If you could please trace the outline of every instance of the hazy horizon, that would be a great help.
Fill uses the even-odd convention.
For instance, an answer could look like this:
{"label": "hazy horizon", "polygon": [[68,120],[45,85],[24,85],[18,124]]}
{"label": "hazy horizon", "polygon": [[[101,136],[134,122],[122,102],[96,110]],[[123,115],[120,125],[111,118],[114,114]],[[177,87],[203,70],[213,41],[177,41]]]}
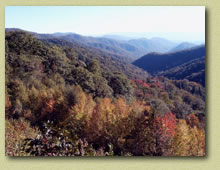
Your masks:
{"label": "hazy horizon", "polygon": [[53,33],[62,32],[64,33],[69,32],[87,36],[91,36],[116,35],[139,38],[143,37],[146,38],[158,37],[176,41],[187,41],[191,42],[200,41],[205,41],[205,6],[71,6],[20,6],[7,6],[5,9],[5,28],[18,28],[32,32],[43,33]]}
{"label": "hazy horizon", "polygon": [[[124,40],[139,39],[143,38],[147,39],[160,38],[164,39],[178,43],[184,42],[188,42],[197,44],[201,44],[205,43],[205,39],[203,40],[200,39],[196,40],[190,40],[186,37],[192,36],[193,32],[191,35],[190,34],[186,35],[186,33],[183,39],[177,38],[176,40],[175,35],[178,34],[183,34],[185,33],[176,33],[178,32],[172,33],[165,33],[147,32],[123,32],[125,33],[112,32],[104,34],[85,35],[76,33],[74,32],[60,32],[44,33],[40,33],[20,28],[5,28],[8,29],[19,29],[24,31],[37,33],[40,34],[54,34],[58,33],[65,34],[77,34],[83,36],[88,36],[101,38],[101,37],[114,39],[119,40]],[[196,34],[195,36],[197,36]]]}

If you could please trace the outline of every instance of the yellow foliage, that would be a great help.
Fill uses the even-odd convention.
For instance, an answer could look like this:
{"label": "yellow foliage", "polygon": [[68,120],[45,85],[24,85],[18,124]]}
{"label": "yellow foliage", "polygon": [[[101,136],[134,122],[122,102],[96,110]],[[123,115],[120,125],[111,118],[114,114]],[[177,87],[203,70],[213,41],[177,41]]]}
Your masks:
{"label": "yellow foliage", "polygon": [[200,129],[199,129],[195,126],[192,128],[188,125],[184,119],[180,119],[177,124],[176,133],[172,141],[172,151],[174,156],[204,156],[205,154],[205,135],[204,130]]}

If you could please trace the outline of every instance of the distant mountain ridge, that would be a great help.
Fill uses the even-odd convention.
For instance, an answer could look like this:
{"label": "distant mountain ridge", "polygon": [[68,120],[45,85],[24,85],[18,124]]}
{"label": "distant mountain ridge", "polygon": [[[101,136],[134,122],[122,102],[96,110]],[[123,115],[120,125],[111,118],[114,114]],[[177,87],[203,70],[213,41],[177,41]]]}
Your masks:
{"label": "distant mountain ridge", "polygon": [[[131,62],[150,52],[158,52],[162,53],[167,52],[173,48],[177,45],[177,43],[161,38],[152,38],[150,39],[144,38],[125,40],[121,40],[110,37],[111,38],[101,37],[83,36],[78,34],[72,33],[59,33],[59,32],[51,34],[36,34],[33,32],[29,32],[34,34],[38,39],[53,38],[57,38],[65,40],[70,42],[83,44],[89,47],[97,48],[98,49],[112,54],[120,56],[123,58],[127,58],[127,61]],[[10,30],[11,31],[16,30],[16,28],[6,28],[6,30]]]}
{"label": "distant mountain ridge", "polygon": [[132,59],[136,59],[147,53],[154,52],[166,52],[177,45],[177,44],[168,40],[160,38],[156,38],[148,39],[144,38],[128,40],[118,40],[110,38],[100,37],[82,36],[78,34],[76,34],[70,33],[72,34],[63,35],[59,35],[59,38],[67,40],[67,41],[76,42],[82,43],[91,47],[93,47],[109,52],[119,55],[123,55],[128,57]]}
{"label": "distant mountain ridge", "polygon": [[190,81],[193,81],[199,83],[204,86],[205,86],[205,46],[203,45],[199,46],[193,47],[189,49],[164,54],[154,53],[150,53],[135,61],[133,64],[157,76],[164,76],[170,79],[178,80],[187,79]]}
{"label": "distant mountain ridge", "polygon": [[195,44],[187,42],[182,42],[184,43],[181,43],[175,47],[170,50],[169,52],[174,52],[183,50],[191,48],[197,46]]}
{"label": "distant mountain ridge", "polygon": [[152,53],[148,54],[133,62],[133,64],[149,72],[154,74],[161,71],[167,70],[185,63],[198,58],[205,56],[205,47],[203,44],[202,46],[198,46],[191,49],[179,51],[171,53],[164,53],[166,54],[158,53]]}
{"label": "distant mountain ridge", "polygon": [[164,76],[170,79],[178,79],[176,80],[188,79],[189,81],[193,81],[202,84],[204,87],[205,85],[205,57],[200,57],[202,58],[195,59],[183,64],[165,71],[158,73],[159,76]]}
{"label": "distant mountain ridge", "polygon": [[176,46],[176,43],[174,43],[168,40],[160,38],[151,38],[153,39],[139,38],[141,39],[137,39],[129,40],[128,42],[133,45],[139,48],[141,52],[140,54],[146,54],[152,52],[158,52],[163,53],[169,51],[169,49],[174,48],[172,47]]}
{"label": "distant mountain ridge", "polygon": [[[129,63],[115,54],[113,54],[103,51],[99,49],[86,46],[81,43],[74,41],[71,42],[57,37],[51,36],[51,34],[39,34],[31,32],[32,33],[21,30],[16,30],[6,29],[6,34],[7,34],[11,35],[8,37],[16,37],[16,41],[21,41],[22,38],[18,36],[22,36],[24,38],[29,38],[31,35],[31,41],[37,42],[41,41],[48,48],[52,48],[56,46],[66,52],[67,57],[73,58],[73,59],[77,58],[81,61],[85,62],[85,63],[93,59],[98,60],[100,64],[101,67],[105,70],[109,70],[112,72],[120,72],[131,78],[135,78],[143,79],[149,76],[149,74],[145,71]],[[29,50],[33,50],[32,47],[25,47],[27,51]],[[82,63],[78,64],[81,65]]]}
{"label": "distant mountain ridge", "polygon": [[[149,39],[143,38],[127,40],[117,40],[109,38],[100,37],[84,36],[78,34],[72,33],[59,33],[59,32],[52,34],[40,34],[32,32],[28,32],[44,43],[50,46],[52,44],[53,44],[62,48],[64,47],[76,49],[83,49],[78,51],[80,52],[87,51],[87,55],[89,54],[92,58],[94,57],[106,66],[108,62],[113,63],[112,71],[117,70],[129,76],[134,75],[141,79],[148,76],[148,74],[143,72],[140,68],[154,75],[164,76],[173,79],[181,80],[182,79],[186,79],[197,82],[205,86],[205,58],[201,58],[205,56],[205,45],[197,46],[191,43],[185,42],[178,44],[165,39],[156,37]],[[141,53],[147,54],[133,62],[134,66],[127,63],[131,63],[135,56],[143,54]],[[6,32],[10,32],[23,31],[23,30],[15,28],[9,29],[6,28]],[[95,54],[102,57],[98,57],[92,56]],[[135,74],[132,73],[132,70],[135,70]],[[166,53],[168,48],[170,49],[168,53]]]}

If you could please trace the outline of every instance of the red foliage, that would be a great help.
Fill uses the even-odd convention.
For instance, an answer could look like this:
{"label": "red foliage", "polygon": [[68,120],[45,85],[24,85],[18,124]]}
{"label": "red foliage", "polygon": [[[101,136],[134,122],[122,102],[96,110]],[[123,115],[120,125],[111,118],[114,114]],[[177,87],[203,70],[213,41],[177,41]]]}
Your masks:
{"label": "red foliage", "polygon": [[137,84],[147,88],[150,88],[150,85],[148,83],[142,82],[144,81],[137,79],[139,80],[135,80],[135,81]]}
{"label": "red foliage", "polygon": [[161,138],[163,142],[164,141],[169,138],[175,135],[176,131],[176,119],[175,115],[171,112],[170,112],[166,114],[164,114],[164,115],[160,117],[156,117],[154,123],[157,134],[156,135],[160,136],[160,140]]}
{"label": "red foliage", "polygon": [[147,88],[151,87],[148,85],[150,84],[145,83],[143,83],[143,86]]}
{"label": "red foliage", "polygon": [[135,80],[136,83],[141,84],[144,82],[141,80]]}

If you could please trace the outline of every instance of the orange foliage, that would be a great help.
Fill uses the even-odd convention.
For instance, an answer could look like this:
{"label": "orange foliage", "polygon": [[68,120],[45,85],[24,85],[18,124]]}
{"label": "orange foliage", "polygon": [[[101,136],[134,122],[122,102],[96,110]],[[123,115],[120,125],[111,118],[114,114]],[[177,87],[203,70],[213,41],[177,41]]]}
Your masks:
{"label": "orange foliage", "polygon": [[[114,151],[118,151],[117,154],[130,152],[131,154],[138,155],[168,155],[191,156],[193,155],[200,156],[205,154],[205,135],[203,130],[198,128],[199,126],[199,119],[193,114],[188,116],[186,120],[181,120],[177,121],[176,116],[171,112],[163,114],[155,114],[155,108],[145,100],[135,101],[128,103],[122,98],[120,98],[113,100],[109,98],[100,98],[95,101],[91,96],[83,92],[80,87],[70,87],[69,91],[70,95],[61,88],[58,88],[43,90],[39,92],[34,89],[30,92],[29,100],[28,104],[31,109],[24,109],[23,116],[30,121],[34,120],[40,122],[41,120],[56,119],[59,126],[71,127],[72,133],[86,139],[90,143],[91,143],[97,147],[94,149],[103,150],[111,143],[114,147]],[[6,93],[6,113],[11,106],[11,104],[8,96]],[[25,130],[25,124],[17,123],[16,126],[21,130]],[[161,92],[162,97],[169,99],[167,93]],[[146,86],[141,79],[139,82]]]}
{"label": "orange foliage", "polygon": [[197,126],[195,127],[199,127],[200,123],[198,117],[194,114],[189,114],[191,115],[187,116],[186,120],[187,124],[188,124],[192,127]]}
{"label": "orange foliage", "polygon": [[53,112],[54,108],[55,101],[52,99],[47,99],[47,100],[43,105],[41,112],[41,117],[43,117],[48,113],[49,113]]}
{"label": "orange foliage", "polygon": [[151,108],[151,106],[147,105],[146,107],[146,111],[149,112],[150,112]]}

